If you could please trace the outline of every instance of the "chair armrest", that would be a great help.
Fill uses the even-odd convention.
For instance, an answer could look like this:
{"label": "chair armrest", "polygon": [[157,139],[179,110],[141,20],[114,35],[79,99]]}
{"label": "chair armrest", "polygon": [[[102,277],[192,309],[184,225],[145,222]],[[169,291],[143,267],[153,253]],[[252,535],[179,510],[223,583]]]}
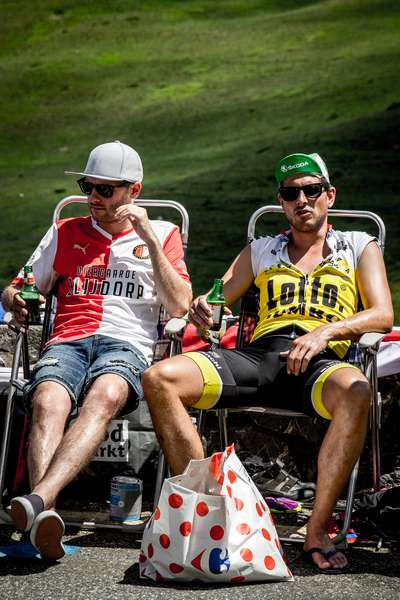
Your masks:
{"label": "chair armrest", "polygon": [[3,318],[3,322],[13,331],[17,333],[21,328],[21,326],[14,320],[14,316],[12,312],[8,311],[6,313],[5,311]]}
{"label": "chair armrest", "polygon": [[383,338],[386,334],[379,332],[367,332],[362,335],[358,342],[360,350],[365,350],[370,348],[377,351],[380,343]]}
{"label": "chair armrest", "polygon": [[187,323],[188,322],[186,318],[182,317],[183,318],[172,318],[166,323],[164,331],[165,331],[165,334],[171,337],[182,332]]}

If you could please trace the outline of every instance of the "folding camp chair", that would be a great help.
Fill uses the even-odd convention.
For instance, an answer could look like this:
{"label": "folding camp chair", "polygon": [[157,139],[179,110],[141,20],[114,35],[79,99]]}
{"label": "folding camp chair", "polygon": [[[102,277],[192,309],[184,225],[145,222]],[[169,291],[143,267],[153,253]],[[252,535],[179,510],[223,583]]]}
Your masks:
{"label": "folding camp chair", "polygon": [[[377,362],[376,358],[380,341],[385,334],[370,332],[362,336],[351,353],[360,355],[360,367],[370,382],[371,388],[371,397],[370,422],[373,486],[375,490],[379,490],[380,482],[380,449],[379,440],[381,401],[377,383]],[[242,298],[238,333],[236,347],[241,348],[249,343],[258,320],[258,290],[253,284]],[[236,404],[230,408],[216,409],[218,418],[221,448],[225,448],[229,442],[227,419],[229,413],[245,411],[291,417],[308,417],[305,413],[275,408],[253,406],[246,404],[240,405]],[[349,481],[345,513],[342,529],[334,540],[337,545],[346,545],[346,536],[350,523],[359,464],[357,460]],[[385,227],[381,218],[374,213],[367,211],[339,210],[331,209],[328,217],[359,218],[370,219],[378,228],[378,243],[383,253],[385,240]],[[255,238],[256,223],[262,215],[273,213],[283,213],[281,206],[269,205],[260,208],[252,214],[248,223],[247,242],[251,243]],[[204,427],[205,411],[200,411],[198,430],[201,434]],[[280,538],[284,541],[304,541],[300,537],[298,538]]]}
{"label": "folding camp chair", "polygon": [[[0,521],[9,522],[10,520],[3,506],[10,498],[12,490],[7,489],[6,481],[7,465],[14,414],[21,391],[30,374],[27,331],[9,321],[9,326],[16,334],[16,340],[12,366],[9,372],[10,377],[4,411],[4,417],[0,443]],[[158,329],[158,337],[154,347],[153,360],[156,361],[179,352],[180,348],[180,336],[167,336],[164,331],[168,316],[163,306],[160,310]],[[172,200],[149,199],[137,199],[136,204],[143,207],[160,209],[175,210],[178,214],[181,222],[180,229],[183,248],[186,255],[189,229],[189,218],[186,209],[180,204]],[[46,306],[44,316],[39,354],[41,353],[49,337],[51,330],[55,299],[55,295],[51,292],[46,299]],[[61,210],[72,204],[86,205],[88,199],[84,196],[68,196],[60,201],[55,208],[53,215],[53,223],[60,219]],[[157,482],[161,481],[164,470],[164,459],[162,453],[160,453]],[[91,519],[89,524],[97,526],[108,526],[124,528],[124,524],[96,522]],[[67,524],[74,524],[81,525],[82,523],[66,520]]]}

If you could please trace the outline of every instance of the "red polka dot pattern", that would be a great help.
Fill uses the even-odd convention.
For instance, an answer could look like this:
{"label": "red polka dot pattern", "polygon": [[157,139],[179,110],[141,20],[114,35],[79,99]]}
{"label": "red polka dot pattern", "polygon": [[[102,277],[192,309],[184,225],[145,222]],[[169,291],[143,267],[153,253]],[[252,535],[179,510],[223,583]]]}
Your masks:
{"label": "red polka dot pattern", "polygon": [[268,531],[264,527],[261,531],[264,538],[269,541],[271,540],[271,537]]}
{"label": "red polka dot pattern", "polygon": [[186,521],[180,524],[179,530],[182,536],[186,536],[190,535],[192,528],[192,526],[190,522],[188,521]]}
{"label": "red polka dot pattern", "polygon": [[242,510],[242,509],[244,506],[244,501],[239,498],[234,498],[236,510]]}
{"label": "red polka dot pattern", "polygon": [[[214,500],[202,494],[193,504],[182,488],[169,483],[145,530],[139,558],[140,572],[142,576],[160,581],[185,578],[186,573],[192,582],[195,569],[199,581],[215,580],[210,570],[209,557],[211,550],[218,552],[218,560],[224,561],[225,548],[229,549],[231,565],[228,573],[225,568],[217,579],[237,585],[258,579],[292,578],[291,573],[284,561],[283,552],[270,510],[264,500],[246,475],[242,479],[242,467],[238,463],[232,446],[223,453],[218,453],[206,464],[196,461],[189,468],[185,476],[195,487],[203,469],[209,469],[206,473],[207,482],[213,490]],[[226,522],[217,511],[218,502],[225,505],[229,514],[230,530],[225,526]],[[196,534],[200,516],[200,523],[209,541]],[[169,549],[174,549],[174,555],[169,555]],[[224,500],[218,500],[218,496],[225,496]],[[233,454],[227,462],[227,456]]]}
{"label": "red polka dot pattern", "polygon": [[221,471],[220,468],[223,454],[224,453],[220,452],[212,455],[211,460],[208,467],[210,472],[214,475],[216,480],[220,480],[219,479],[221,475]]}
{"label": "red polka dot pattern", "polygon": [[208,514],[209,510],[207,504],[204,502],[199,502],[196,507],[196,511],[199,516],[205,516]]}
{"label": "red polka dot pattern", "polygon": [[236,474],[231,470],[228,470],[228,471],[227,475],[229,480],[231,483],[232,484],[236,482],[237,478]]}
{"label": "red polka dot pattern", "polygon": [[185,568],[181,565],[175,563],[171,563],[169,566],[170,571],[175,574],[177,574],[183,571],[184,569]]}
{"label": "red polka dot pattern", "polygon": [[161,534],[159,540],[161,546],[165,549],[167,549],[170,545],[170,540],[169,536],[165,534]]}
{"label": "red polka dot pattern", "polygon": [[181,495],[179,494],[174,493],[170,495],[168,499],[169,504],[171,507],[172,508],[176,509],[181,507],[183,503],[183,499]]}
{"label": "red polka dot pattern", "polygon": [[210,530],[210,537],[215,540],[220,540],[224,535],[224,529],[218,525],[214,525]]}
{"label": "red polka dot pattern", "polygon": [[250,526],[246,523],[241,523],[236,526],[236,530],[237,530],[239,534],[246,535],[248,535],[251,531],[251,530]]}
{"label": "red polka dot pattern", "polygon": [[272,556],[265,556],[264,561],[265,566],[267,570],[273,570],[275,567],[275,561]]}
{"label": "red polka dot pattern", "polygon": [[241,499],[237,498],[234,498],[235,506],[238,511],[242,510],[244,507],[244,503]]}
{"label": "red polka dot pattern", "polygon": [[243,560],[247,562],[251,562],[253,558],[253,552],[248,548],[243,548],[242,550],[241,548],[240,554]]}

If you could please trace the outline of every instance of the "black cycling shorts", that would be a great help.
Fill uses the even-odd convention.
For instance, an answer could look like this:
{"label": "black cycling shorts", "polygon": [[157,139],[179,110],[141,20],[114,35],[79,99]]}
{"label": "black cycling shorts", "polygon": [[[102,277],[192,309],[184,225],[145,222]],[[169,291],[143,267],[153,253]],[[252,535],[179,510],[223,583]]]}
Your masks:
{"label": "black cycling shorts", "polygon": [[324,383],[330,374],[340,368],[358,368],[339,359],[332,349],[328,349],[312,358],[305,373],[297,375],[287,374],[286,367],[286,359],[280,356],[280,352],[287,351],[294,339],[308,332],[296,326],[289,326],[267,335],[263,336],[242,349],[219,349],[215,351],[188,352],[183,355],[193,360],[201,370],[204,382],[204,389],[201,399],[192,407],[199,409],[219,408],[239,406],[265,406],[298,411],[314,416],[318,415],[331,420],[331,415],[324,405],[322,399],[322,392]]}

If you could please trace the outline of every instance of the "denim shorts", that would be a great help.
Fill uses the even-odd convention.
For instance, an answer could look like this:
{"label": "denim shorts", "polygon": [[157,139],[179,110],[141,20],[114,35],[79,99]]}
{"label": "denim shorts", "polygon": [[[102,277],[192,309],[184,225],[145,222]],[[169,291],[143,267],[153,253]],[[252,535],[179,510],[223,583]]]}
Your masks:
{"label": "denim shorts", "polygon": [[30,381],[25,385],[24,392],[27,408],[30,408],[30,399],[33,391],[37,385],[45,381],[56,381],[65,387],[71,397],[71,414],[74,415],[94,380],[101,375],[108,373],[114,373],[125,379],[129,383],[130,392],[122,413],[126,414],[136,408],[139,399],[142,395],[142,389],[140,381],[141,373],[147,368],[148,364],[141,352],[127,342],[121,341],[111,337],[99,335],[94,335],[79,340],[63,343],[52,344],[48,346],[39,360],[33,367]]}

